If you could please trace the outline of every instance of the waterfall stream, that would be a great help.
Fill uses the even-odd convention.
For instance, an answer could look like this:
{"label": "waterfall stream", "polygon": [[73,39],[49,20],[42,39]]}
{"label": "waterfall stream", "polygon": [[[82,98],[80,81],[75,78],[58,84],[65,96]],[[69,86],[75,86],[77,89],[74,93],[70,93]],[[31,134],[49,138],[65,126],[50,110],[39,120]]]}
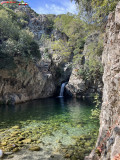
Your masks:
{"label": "waterfall stream", "polygon": [[60,91],[60,93],[59,97],[63,97],[64,93],[65,85],[68,83],[66,82],[64,83],[62,83]]}

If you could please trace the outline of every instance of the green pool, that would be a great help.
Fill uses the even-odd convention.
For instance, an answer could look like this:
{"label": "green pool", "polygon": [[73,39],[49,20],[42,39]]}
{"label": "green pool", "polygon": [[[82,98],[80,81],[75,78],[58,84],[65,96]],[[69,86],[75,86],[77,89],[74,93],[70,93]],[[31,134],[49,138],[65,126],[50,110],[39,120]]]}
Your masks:
{"label": "green pool", "polygon": [[[8,146],[12,143],[16,144],[17,148],[20,150],[26,145],[38,145],[42,143],[47,146],[51,147],[51,149],[58,149],[63,156],[72,160],[77,159],[83,160],[85,155],[88,155],[93,148],[95,144],[97,137],[99,125],[99,121],[90,119],[91,114],[91,110],[95,106],[87,101],[83,101],[76,99],[53,98],[43,99],[16,105],[17,106],[0,106],[0,138],[1,142],[6,142],[3,147],[1,143],[0,147],[6,151],[15,151]],[[19,140],[18,137],[23,137]]]}

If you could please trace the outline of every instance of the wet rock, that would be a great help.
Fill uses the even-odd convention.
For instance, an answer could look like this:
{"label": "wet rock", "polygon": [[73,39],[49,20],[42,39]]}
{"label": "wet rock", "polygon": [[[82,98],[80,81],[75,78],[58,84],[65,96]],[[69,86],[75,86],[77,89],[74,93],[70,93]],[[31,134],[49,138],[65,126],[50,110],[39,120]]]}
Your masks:
{"label": "wet rock", "polygon": [[17,136],[20,132],[16,131],[15,133],[14,131],[11,135],[11,137],[13,137]]}
{"label": "wet rock", "polygon": [[14,153],[11,152],[4,152],[5,155],[10,155]]}
{"label": "wet rock", "polygon": [[10,159],[14,157],[14,155],[8,155],[7,159]]}
{"label": "wet rock", "polygon": [[62,130],[63,135],[64,134],[68,134],[68,132],[65,128],[64,130]]}
{"label": "wet rock", "polygon": [[42,149],[38,146],[33,146],[29,148],[29,150],[34,151],[40,151]]}
{"label": "wet rock", "polygon": [[17,141],[21,141],[25,139],[24,137],[18,137]]}
{"label": "wet rock", "polygon": [[2,146],[6,146],[7,144],[7,142],[2,142],[1,144]]}
{"label": "wet rock", "polygon": [[14,149],[16,147],[18,147],[14,144],[10,144],[9,143],[8,148],[10,151]]}
{"label": "wet rock", "polygon": [[68,154],[65,154],[64,158],[70,158],[71,156],[71,155],[67,153]]}
{"label": "wet rock", "polygon": [[28,144],[32,142],[32,140],[30,139],[26,139],[21,142]]}
{"label": "wet rock", "polygon": [[16,152],[20,151],[19,150],[19,148],[15,148],[11,151]]}
{"label": "wet rock", "polygon": [[20,127],[18,126],[13,126],[12,129],[20,129]]}

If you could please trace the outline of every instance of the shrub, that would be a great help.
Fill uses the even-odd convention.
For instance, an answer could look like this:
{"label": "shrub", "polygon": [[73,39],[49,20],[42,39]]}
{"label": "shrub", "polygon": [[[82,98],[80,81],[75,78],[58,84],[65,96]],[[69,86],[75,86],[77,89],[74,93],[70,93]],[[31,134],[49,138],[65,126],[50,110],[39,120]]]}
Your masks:
{"label": "shrub", "polygon": [[101,105],[100,99],[98,94],[95,94],[94,98],[94,102],[96,105],[95,104],[95,109],[92,109],[91,112],[91,117],[90,118],[95,120],[99,119],[100,111],[100,103]]}

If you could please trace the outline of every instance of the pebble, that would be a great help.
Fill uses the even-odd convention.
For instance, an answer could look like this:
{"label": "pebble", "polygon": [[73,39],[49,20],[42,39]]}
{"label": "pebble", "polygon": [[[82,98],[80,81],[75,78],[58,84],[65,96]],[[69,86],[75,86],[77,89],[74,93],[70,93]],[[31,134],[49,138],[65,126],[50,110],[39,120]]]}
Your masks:
{"label": "pebble", "polygon": [[5,155],[11,155],[13,153],[11,152],[4,152]]}
{"label": "pebble", "polygon": [[34,147],[30,147],[29,150],[34,151],[40,151],[42,149],[38,146],[32,146]]}

